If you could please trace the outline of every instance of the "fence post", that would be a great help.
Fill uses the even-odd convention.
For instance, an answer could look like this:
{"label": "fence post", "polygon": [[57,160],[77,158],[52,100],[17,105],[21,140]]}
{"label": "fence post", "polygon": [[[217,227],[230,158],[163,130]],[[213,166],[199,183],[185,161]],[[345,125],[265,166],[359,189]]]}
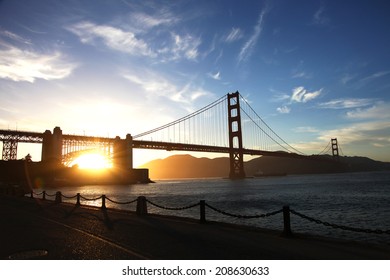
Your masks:
{"label": "fence post", "polygon": [[62,201],[62,193],[59,191],[56,192],[55,203],[61,203]]}
{"label": "fence post", "polygon": [[144,196],[139,196],[137,199],[136,213],[141,216],[143,215],[147,215],[147,204],[146,197]]}
{"label": "fence post", "polygon": [[80,206],[81,205],[80,202],[80,193],[77,193],[76,199],[77,198],[76,202],[76,206]]}
{"label": "fence post", "polygon": [[102,198],[102,205],[101,207],[104,211],[106,209],[105,200],[106,202],[106,197],[103,193]]}
{"label": "fence post", "polygon": [[42,196],[42,200],[46,200],[46,191],[43,191]]}
{"label": "fence post", "polygon": [[206,217],[205,204],[205,200],[200,200],[200,223],[206,223]]}
{"label": "fence post", "polygon": [[282,236],[287,237],[291,237],[292,235],[290,219],[290,210],[289,206],[283,206],[283,215],[284,227],[283,231]]}

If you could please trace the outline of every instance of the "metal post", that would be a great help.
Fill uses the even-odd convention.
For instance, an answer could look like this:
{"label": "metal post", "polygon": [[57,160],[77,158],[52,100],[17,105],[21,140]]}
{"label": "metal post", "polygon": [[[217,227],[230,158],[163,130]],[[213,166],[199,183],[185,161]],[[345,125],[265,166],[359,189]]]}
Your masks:
{"label": "metal post", "polygon": [[106,202],[106,197],[103,193],[102,198],[102,205],[101,207],[104,211],[106,209],[105,200]]}
{"label": "metal post", "polygon": [[46,200],[46,191],[43,191],[42,195],[42,199],[45,200]]}
{"label": "metal post", "polygon": [[31,191],[30,194],[30,198],[34,198],[33,193],[33,191]]}
{"label": "metal post", "polygon": [[284,206],[283,209],[283,213],[284,229],[282,235],[282,236],[287,237],[291,237],[292,235],[290,219],[290,210],[289,206]]}
{"label": "metal post", "polygon": [[62,201],[62,193],[59,191],[56,192],[55,202],[57,203],[61,203]]}
{"label": "metal post", "polygon": [[80,202],[80,193],[77,193],[77,194],[76,198],[77,196],[76,206],[80,206],[81,205]]}
{"label": "metal post", "polygon": [[205,204],[205,200],[200,200],[200,223],[206,223],[206,217]]}
{"label": "metal post", "polygon": [[139,196],[137,199],[137,204],[136,211],[137,215],[143,216],[141,215],[147,215],[147,204],[146,197],[144,196]]}

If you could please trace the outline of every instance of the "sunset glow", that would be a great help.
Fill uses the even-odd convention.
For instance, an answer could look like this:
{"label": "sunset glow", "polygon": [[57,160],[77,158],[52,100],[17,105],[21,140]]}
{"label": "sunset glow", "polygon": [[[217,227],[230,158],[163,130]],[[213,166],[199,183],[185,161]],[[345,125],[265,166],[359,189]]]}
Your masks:
{"label": "sunset glow", "polygon": [[96,153],[91,153],[89,154],[85,154],[80,156],[72,162],[71,166],[77,165],[79,167],[77,168],[86,169],[104,169],[112,167],[112,165],[109,161],[104,155]]}

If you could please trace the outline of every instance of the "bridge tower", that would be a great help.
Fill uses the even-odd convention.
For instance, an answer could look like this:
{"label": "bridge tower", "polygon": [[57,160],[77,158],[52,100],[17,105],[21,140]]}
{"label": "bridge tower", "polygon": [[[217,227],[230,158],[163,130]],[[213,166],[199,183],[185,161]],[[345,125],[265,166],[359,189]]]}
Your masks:
{"label": "bridge tower", "polygon": [[229,136],[229,144],[230,170],[229,177],[232,179],[240,179],[245,178],[245,175],[243,159],[243,152],[241,124],[240,108],[239,97],[239,91],[227,95],[228,101],[228,114]]}
{"label": "bridge tower", "polygon": [[113,163],[114,167],[122,171],[126,171],[134,169],[133,168],[133,163],[132,142],[132,137],[130,134],[126,134],[126,139],[120,139],[119,135],[115,139],[113,149]]}
{"label": "bridge tower", "polygon": [[49,162],[47,161],[55,162],[59,164],[61,163],[62,157],[62,144],[63,140],[62,131],[59,127],[54,127],[53,134],[49,131],[51,130],[46,130],[43,135],[42,149],[41,160],[44,162]]}
{"label": "bridge tower", "polygon": [[337,138],[332,138],[331,141],[332,149],[332,153],[333,157],[338,158],[339,156],[339,152]]}

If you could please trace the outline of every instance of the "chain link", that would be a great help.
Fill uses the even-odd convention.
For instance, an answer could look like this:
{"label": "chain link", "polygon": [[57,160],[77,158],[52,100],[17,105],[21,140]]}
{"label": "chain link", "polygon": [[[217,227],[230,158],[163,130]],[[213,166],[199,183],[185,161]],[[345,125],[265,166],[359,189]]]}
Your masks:
{"label": "chain link", "polygon": [[71,196],[60,195],[64,198],[67,199],[72,199],[77,197],[77,195]]}
{"label": "chain link", "polygon": [[375,230],[358,228],[340,225],[334,224],[327,222],[322,221],[318,219],[313,218],[300,213],[293,210],[290,210],[291,213],[309,221],[312,222],[337,229],[340,229],[350,231],[367,233],[382,234],[390,234],[390,230],[381,230],[377,229]]}
{"label": "chain link", "polygon": [[135,203],[133,202],[137,202],[137,199],[131,200],[133,201],[123,202],[115,201],[111,199],[108,197],[106,197],[106,201],[107,200],[115,204],[122,204],[120,205]]}
{"label": "chain link", "polygon": [[91,201],[98,200],[102,198],[104,196],[100,196],[96,198],[87,198],[81,195],[80,194],[80,198],[84,199],[82,200]]}
{"label": "chain link", "polygon": [[283,209],[268,213],[264,214],[256,215],[242,215],[229,213],[222,210],[216,208],[206,203],[205,205],[211,209],[217,212],[227,216],[239,218],[246,219],[263,218],[278,214],[284,211],[283,210]]}
{"label": "chain link", "polygon": [[178,208],[172,207],[167,207],[159,205],[147,199],[146,200],[146,201],[156,207],[167,210],[184,210],[192,208],[198,206],[200,203],[199,202],[195,204],[183,207],[176,207]]}
{"label": "chain link", "polygon": [[46,193],[45,195],[49,197],[53,197],[56,196],[56,192],[55,194],[50,194]]}
{"label": "chain link", "polygon": [[39,196],[39,195],[43,195],[44,192],[43,191],[39,193],[32,192],[33,194]]}

